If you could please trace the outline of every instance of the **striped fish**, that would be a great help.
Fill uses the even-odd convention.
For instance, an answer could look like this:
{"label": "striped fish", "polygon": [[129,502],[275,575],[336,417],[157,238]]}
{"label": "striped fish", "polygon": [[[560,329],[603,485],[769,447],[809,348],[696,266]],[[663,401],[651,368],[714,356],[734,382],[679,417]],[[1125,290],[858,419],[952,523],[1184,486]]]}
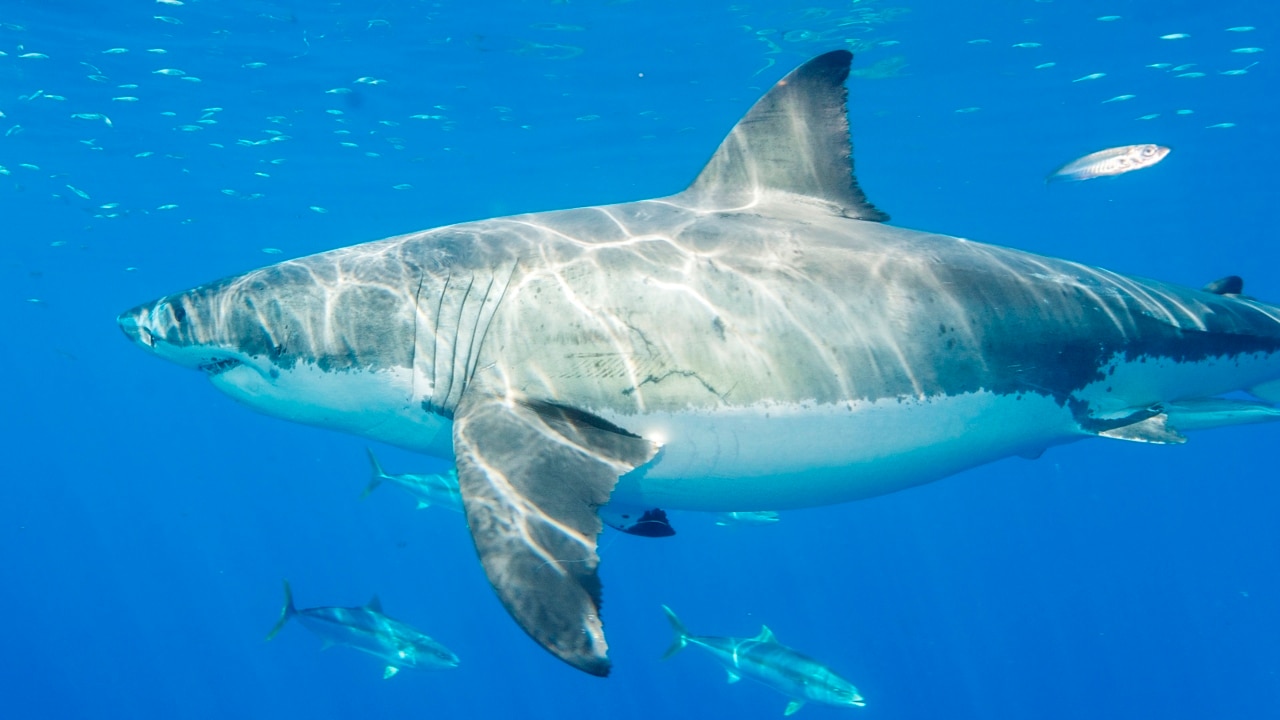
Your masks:
{"label": "striped fish", "polygon": [[1049,175],[1046,181],[1080,181],[1105,176],[1112,176],[1152,166],[1163,160],[1170,151],[1170,148],[1153,144],[1137,144],[1110,148],[1085,155],[1062,166]]}

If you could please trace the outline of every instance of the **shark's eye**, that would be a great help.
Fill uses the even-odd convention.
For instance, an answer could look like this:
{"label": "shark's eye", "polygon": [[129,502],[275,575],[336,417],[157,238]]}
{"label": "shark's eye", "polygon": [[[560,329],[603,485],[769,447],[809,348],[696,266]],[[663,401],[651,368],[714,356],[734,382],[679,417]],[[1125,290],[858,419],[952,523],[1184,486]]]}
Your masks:
{"label": "shark's eye", "polygon": [[175,321],[180,324],[184,322],[186,318],[186,312],[184,307],[180,304],[175,304],[171,306],[172,313]]}

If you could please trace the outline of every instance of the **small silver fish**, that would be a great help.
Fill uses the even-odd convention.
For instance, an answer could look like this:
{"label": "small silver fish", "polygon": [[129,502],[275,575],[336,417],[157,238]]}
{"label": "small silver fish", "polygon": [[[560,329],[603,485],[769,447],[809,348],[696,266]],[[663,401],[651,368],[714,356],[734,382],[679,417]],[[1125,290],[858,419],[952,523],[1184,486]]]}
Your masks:
{"label": "small silver fish", "polygon": [[719,526],[742,525],[763,525],[776,523],[781,519],[776,511],[740,511],[738,512],[727,512],[717,513],[715,524]]}
{"label": "small silver fish", "polygon": [[1088,154],[1064,165],[1049,175],[1046,181],[1080,181],[1105,176],[1117,175],[1151,166],[1160,162],[1170,152],[1170,148],[1153,144],[1139,144],[1111,148]]}

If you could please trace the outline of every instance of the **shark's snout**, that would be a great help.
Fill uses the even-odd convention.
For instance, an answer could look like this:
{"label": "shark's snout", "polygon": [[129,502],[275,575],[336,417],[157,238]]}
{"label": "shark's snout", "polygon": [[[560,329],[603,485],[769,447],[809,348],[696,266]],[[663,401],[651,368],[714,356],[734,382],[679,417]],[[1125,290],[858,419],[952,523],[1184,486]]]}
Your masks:
{"label": "shark's snout", "polygon": [[134,308],[119,315],[116,322],[122,331],[133,343],[149,347],[154,344],[150,332],[140,323],[139,318],[142,308]]}

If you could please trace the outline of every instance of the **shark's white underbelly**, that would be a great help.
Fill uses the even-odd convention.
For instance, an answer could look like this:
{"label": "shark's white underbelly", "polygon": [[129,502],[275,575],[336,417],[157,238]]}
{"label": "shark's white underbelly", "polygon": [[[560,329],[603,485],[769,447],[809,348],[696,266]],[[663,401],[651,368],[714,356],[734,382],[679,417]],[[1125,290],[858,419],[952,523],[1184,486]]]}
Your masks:
{"label": "shark's white underbelly", "polygon": [[879,495],[926,482],[1009,455],[1032,454],[1082,435],[1070,412],[1047,396],[1037,394],[1007,395],[981,392],[953,396],[854,402],[838,405],[775,404],[725,410],[651,414],[637,417],[606,417],[611,421],[663,445],[656,460],[621,479],[613,495],[614,502],[671,509],[742,511],[816,506]]}
{"label": "shark's white underbelly", "polygon": [[[1010,455],[1034,456],[1047,447],[1087,436],[1071,409],[1042,393],[1002,394],[982,391],[953,395],[849,401],[840,404],[772,401],[745,407],[693,408],[684,411],[626,414],[599,408],[581,408],[662,446],[655,460],[620,479],[611,500],[618,505],[727,512],[809,507],[861,499],[919,485]],[[278,372],[270,379],[245,366],[214,379],[219,388],[264,412],[297,421],[348,432],[444,459],[452,459],[451,420],[425,411],[415,392],[426,380],[409,372],[324,372],[308,365]],[[1198,363],[1117,359],[1102,371],[1103,378],[1074,394],[1097,412],[1117,418],[1157,403],[1210,396],[1275,377],[1277,357],[1261,354],[1230,359],[1214,358]],[[317,410],[310,402],[322,397],[324,410]]]}

